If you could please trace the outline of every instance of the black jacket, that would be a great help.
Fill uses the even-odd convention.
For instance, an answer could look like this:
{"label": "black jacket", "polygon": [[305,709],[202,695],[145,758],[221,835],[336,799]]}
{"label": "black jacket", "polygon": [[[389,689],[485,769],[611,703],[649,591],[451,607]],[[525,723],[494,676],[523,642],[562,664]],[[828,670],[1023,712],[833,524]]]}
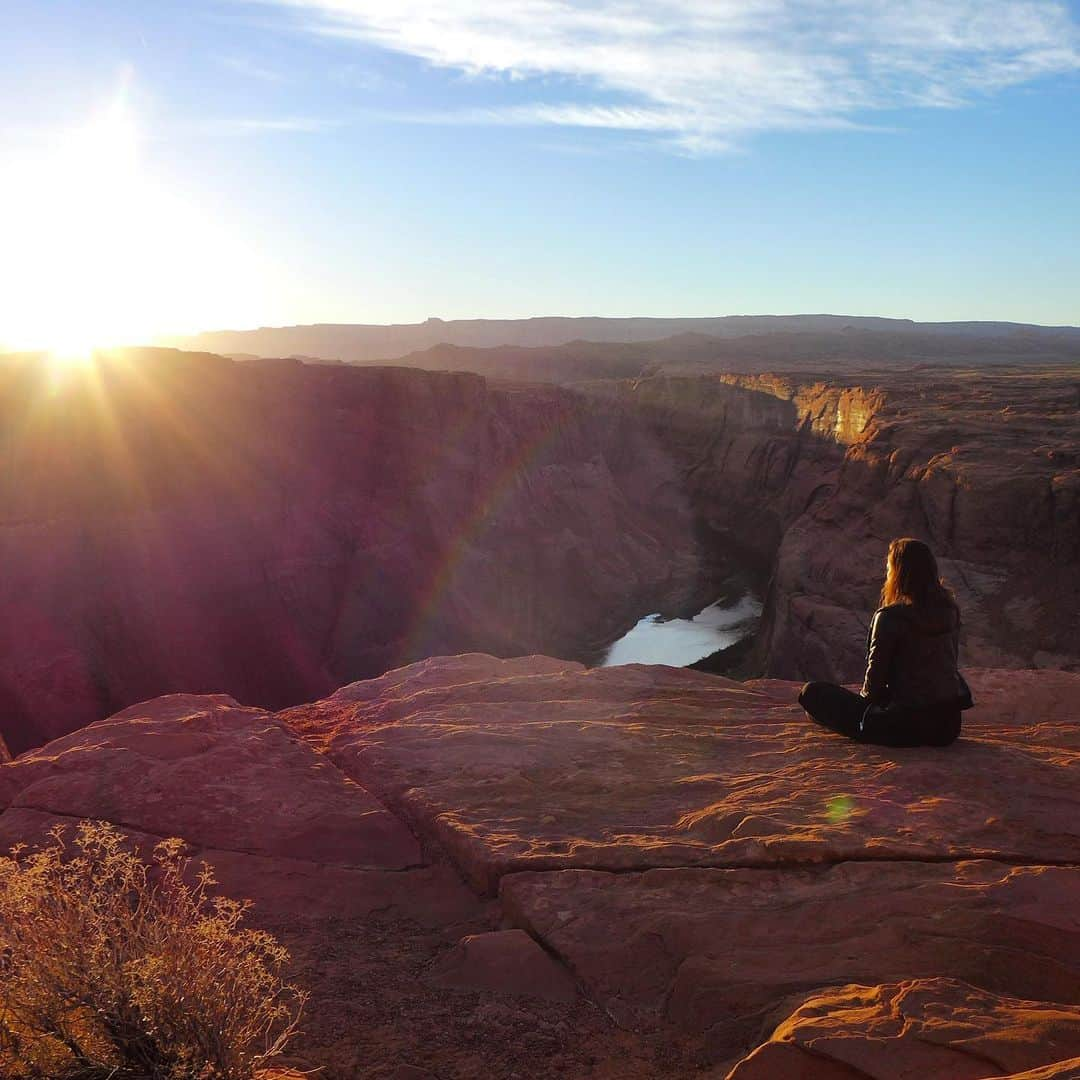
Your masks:
{"label": "black jacket", "polygon": [[959,629],[960,619],[958,610],[950,605],[925,614],[910,605],[896,604],[877,609],[872,619],[868,636],[866,673],[861,693],[871,704],[896,708],[916,708],[953,702],[962,708],[970,704],[970,692],[958,669]]}

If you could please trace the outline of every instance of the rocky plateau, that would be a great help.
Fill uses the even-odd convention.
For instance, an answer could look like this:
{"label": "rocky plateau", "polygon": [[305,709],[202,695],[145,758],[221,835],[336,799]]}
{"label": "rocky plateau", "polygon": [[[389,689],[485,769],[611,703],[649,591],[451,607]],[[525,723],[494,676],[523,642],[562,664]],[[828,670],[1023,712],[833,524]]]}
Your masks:
{"label": "rocky plateau", "polygon": [[327,1078],[700,1077],[735,1080],[1027,1080],[1080,1077],[1080,673],[971,669],[976,704],[952,748],[897,750],[854,744],[810,724],[794,701],[798,684],[772,679],[739,682],[684,669],[639,666],[599,669],[539,656],[507,660],[472,654],[425,660],[275,714],[212,695],[172,695],[139,704],[0,765],[0,846],[41,842],[53,826],[87,818],[113,821],[139,846],[170,834],[184,837],[194,858],[212,863],[224,893],[253,899],[252,921],[275,930],[292,950],[294,976],[313,992],[291,1068],[322,1067]]}

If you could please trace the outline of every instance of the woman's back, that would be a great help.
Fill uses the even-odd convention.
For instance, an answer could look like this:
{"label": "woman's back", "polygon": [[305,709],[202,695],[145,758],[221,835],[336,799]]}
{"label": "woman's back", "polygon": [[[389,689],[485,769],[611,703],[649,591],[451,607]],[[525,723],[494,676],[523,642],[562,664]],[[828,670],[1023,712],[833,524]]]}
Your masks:
{"label": "woman's back", "polygon": [[896,603],[879,609],[874,616],[868,646],[869,661],[863,690],[866,697],[876,703],[910,708],[928,705],[960,698],[966,691],[958,670],[960,614],[955,606],[947,604],[926,610],[910,604]]}

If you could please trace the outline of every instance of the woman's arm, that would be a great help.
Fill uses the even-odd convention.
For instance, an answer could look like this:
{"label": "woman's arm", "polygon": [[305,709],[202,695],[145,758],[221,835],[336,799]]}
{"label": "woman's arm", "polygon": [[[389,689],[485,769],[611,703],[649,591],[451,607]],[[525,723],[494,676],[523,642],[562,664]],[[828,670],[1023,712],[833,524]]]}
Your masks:
{"label": "woman's arm", "polygon": [[861,695],[876,704],[884,703],[888,697],[888,686],[889,672],[897,641],[896,619],[891,617],[885,610],[880,610],[875,613],[871,624],[867,652],[866,670]]}

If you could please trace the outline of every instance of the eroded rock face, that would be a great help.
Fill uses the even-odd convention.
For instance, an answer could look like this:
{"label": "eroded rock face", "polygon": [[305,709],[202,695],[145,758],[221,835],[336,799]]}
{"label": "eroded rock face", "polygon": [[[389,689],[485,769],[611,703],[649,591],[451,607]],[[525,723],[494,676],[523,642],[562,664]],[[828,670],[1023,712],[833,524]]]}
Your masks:
{"label": "eroded rock face", "polygon": [[493,383],[463,372],[312,366],[286,360],[240,365],[215,356],[149,350],[104,358],[97,367],[54,386],[33,358],[0,365],[0,419],[7,434],[0,476],[0,731],[16,753],[137,702],[166,692],[224,692],[262,707],[281,708],[425,656],[470,651],[588,657],[647,612],[713,600],[704,590],[721,552],[739,553],[771,581],[755,670],[789,678],[856,678],[889,538],[910,533],[930,540],[962,602],[966,657],[977,666],[1067,668],[1080,666],[1080,424],[1074,366],[1013,369],[800,373],[654,377],[567,387]]}
{"label": "eroded rock face", "polygon": [[997,368],[851,371],[824,369],[760,375],[657,376],[632,382],[592,383],[588,390],[636,409],[681,467],[685,488],[698,512],[733,544],[763,558],[771,579],[759,659],[767,671],[783,678],[858,678],[869,614],[876,605],[888,542],[895,536],[914,535],[931,543],[964,612],[963,641],[969,664],[988,667],[1080,668],[1080,414],[1075,365],[1042,370]]}

